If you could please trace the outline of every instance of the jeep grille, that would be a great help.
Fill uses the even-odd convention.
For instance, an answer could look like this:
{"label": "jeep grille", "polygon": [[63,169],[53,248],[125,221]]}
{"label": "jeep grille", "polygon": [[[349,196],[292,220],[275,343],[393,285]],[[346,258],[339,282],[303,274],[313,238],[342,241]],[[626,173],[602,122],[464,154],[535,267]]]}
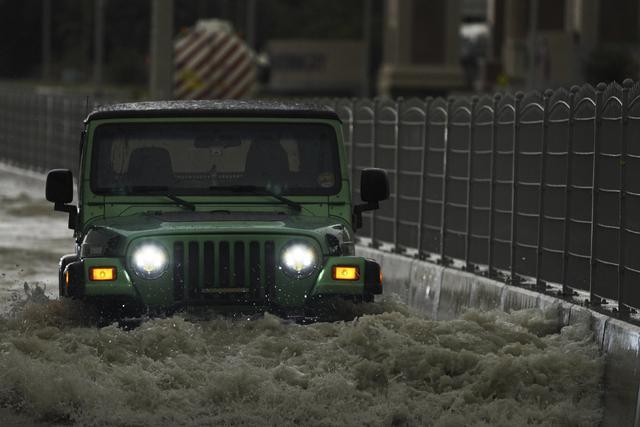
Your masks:
{"label": "jeep grille", "polygon": [[247,301],[263,302],[270,299],[275,285],[276,261],[274,241],[246,241],[242,240],[175,241],[173,245],[173,269],[174,297],[176,301],[183,301],[186,297],[189,301],[208,300],[226,300],[237,302],[239,293]]}

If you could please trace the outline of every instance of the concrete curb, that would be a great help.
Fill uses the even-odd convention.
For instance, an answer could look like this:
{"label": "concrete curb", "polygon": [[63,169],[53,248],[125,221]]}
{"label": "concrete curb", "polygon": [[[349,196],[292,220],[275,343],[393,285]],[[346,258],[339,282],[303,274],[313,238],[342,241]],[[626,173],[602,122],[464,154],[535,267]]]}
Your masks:
{"label": "concrete curb", "polygon": [[499,309],[507,312],[520,309],[557,307],[563,323],[568,325],[589,319],[596,340],[605,356],[604,426],[640,426],[640,327],[598,313],[581,306],[525,289],[506,285],[500,282],[480,276],[408,257],[365,247],[358,246],[356,252],[361,256],[377,260],[382,266],[385,293],[396,293],[410,308],[433,319],[446,320],[457,318],[468,308],[484,310]]}

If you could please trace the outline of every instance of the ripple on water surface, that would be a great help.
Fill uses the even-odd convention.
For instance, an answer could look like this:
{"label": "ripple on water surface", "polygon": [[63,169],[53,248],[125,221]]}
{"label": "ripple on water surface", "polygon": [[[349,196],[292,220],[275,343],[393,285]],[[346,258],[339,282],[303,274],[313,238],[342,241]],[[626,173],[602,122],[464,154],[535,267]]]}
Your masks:
{"label": "ripple on water surface", "polygon": [[431,321],[413,315],[402,305],[391,301],[365,306],[366,313],[354,321],[305,325],[292,324],[270,315],[251,320],[210,319],[194,321],[184,315],[147,321],[130,332],[112,326],[99,329],[90,326],[82,306],[41,297],[17,306],[12,314],[0,320],[0,405],[43,422],[85,425],[432,425],[444,426],[547,425],[597,425],[601,417],[600,400],[601,360],[586,323],[560,328],[556,311],[527,310],[510,314],[470,312],[456,321]]}

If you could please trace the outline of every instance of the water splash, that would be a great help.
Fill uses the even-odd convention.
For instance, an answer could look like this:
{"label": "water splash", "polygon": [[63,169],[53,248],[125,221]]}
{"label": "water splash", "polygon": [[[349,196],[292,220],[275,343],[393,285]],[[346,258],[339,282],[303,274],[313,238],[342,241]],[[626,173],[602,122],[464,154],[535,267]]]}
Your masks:
{"label": "water splash", "polygon": [[129,332],[114,325],[99,329],[88,325],[81,306],[48,299],[40,290],[31,290],[27,302],[17,307],[11,317],[0,319],[0,404],[40,421],[90,425],[397,425],[598,425],[601,415],[600,403],[602,363],[587,324],[560,328],[556,311],[528,310],[511,314],[471,311],[459,320],[444,322],[431,321],[409,313],[408,309],[394,300],[362,306],[363,315],[353,321],[297,325],[268,314],[260,318],[191,320],[185,315],[149,320]]}
{"label": "water splash", "polygon": [[90,307],[78,302],[50,299],[57,293],[56,258],[73,249],[64,216],[52,212],[42,198],[43,182],[0,170],[0,235],[0,320],[0,424],[118,426],[177,425],[341,425],[500,426],[548,425],[585,426],[600,424],[603,364],[587,323],[561,328],[557,312],[529,310],[510,314],[472,311],[456,321],[436,322],[412,314],[404,304],[389,298],[375,304],[337,306],[340,316],[356,320],[301,326],[270,315],[248,319],[232,319],[186,313],[163,319],[149,319],[130,332],[114,325],[96,329],[96,316]]}

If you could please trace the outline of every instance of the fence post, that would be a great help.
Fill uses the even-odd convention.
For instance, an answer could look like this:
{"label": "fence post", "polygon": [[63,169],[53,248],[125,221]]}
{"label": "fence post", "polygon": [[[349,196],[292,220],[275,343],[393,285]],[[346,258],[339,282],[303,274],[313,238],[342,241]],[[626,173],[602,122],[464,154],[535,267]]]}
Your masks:
{"label": "fence post", "polygon": [[538,217],[537,230],[538,228],[536,255],[536,269],[535,286],[538,291],[542,291],[546,290],[546,283],[541,278],[541,274],[543,250],[543,246],[545,214],[545,181],[547,153],[547,143],[549,120],[549,101],[554,92],[550,89],[546,89],[543,95],[543,119],[542,132],[541,151],[540,170],[539,175],[540,183],[538,197]]}
{"label": "fence post", "polygon": [[501,98],[501,94],[495,94],[493,98],[493,116],[491,136],[491,144],[490,148],[491,152],[490,163],[490,175],[489,198],[489,230],[487,263],[488,267],[487,274],[488,277],[495,277],[495,271],[493,267],[494,237],[495,228],[494,225],[495,201],[495,188],[496,184],[495,180],[496,168],[496,146],[498,122],[498,109]]}
{"label": "fence post", "polygon": [[591,305],[601,305],[604,301],[594,293],[595,281],[597,270],[597,234],[598,218],[597,211],[599,196],[599,157],[601,149],[600,133],[601,127],[601,118],[603,98],[603,93],[606,88],[606,83],[599,83],[596,88],[596,92],[594,126],[592,176],[591,220],[590,241],[590,254],[589,259],[590,263],[589,274],[589,301]]}
{"label": "fence post", "polygon": [[448,198],[447,199],[448,183],[448,171],[449,149],[449,137],[451,130],[451,120],[452,106],[453,102],[452,98],[448,98],[447,101],[446,124],[444,142],[443,168],[442,179],[442,196],[440,230],[440,257],[439,264],[447,265],[451,262],[446,256],[446,245],[445,243],[447,231],[447,223],[446,218]]}
{"label": "fence post", "polygon": [[[40,158],[38,164],[38,172],[46,172],[49,163],[48,158],[48,151],[49,147],[45,146],[42,144],[40,128],[39,128],[37,120],[34,120],[32,130],[36,144],[39,148]],[[34,98],[35,100],[32,112],[30,117],[34,117],[34,118],[38,115],[40,107],[41,99],[41,95],[35,95]]]}
{"label": "fence post", "polygon": [[399,226],[400,228],[399,215],[400,185],[399,186],[400,176],[400,156],[401,152],[400,147],[400,116],[403,100],[400,96],[395,103],[395,109],[396,111],[394,127],[395,153],[394,162],[395,175],[394,186],[394,226],[393,230],[394,247],[393,251],[397,253],[402,253],[403,251],[398,244]]}
{"label": "fence post", "polygon": [[473,96],[471,100],[469,137],[468,146],[467,171],[466,217],[465,219],[466,225],[465,232],[466,230],[465,253],[465,271],[475,272],[476,268],[470,261],[471,231],[471,225],[473,178],[473,162],[475,135],[475,125],[476,109],[479,99],[477,96]]}
{"label": "fence post", "polygon": [[[376,133],[377,123],[378,109],[379,99],[375,98],[374,102],[372,120],[372,134],[371,132],[372,141],[371,166],[376,168],[377,156],[377,131]],[[376,238],[377,233],[376,230],[376,210],[372,210],[371,219],[370,234],[371,240],[370,247],[374,248],[378,248],[379,244]]]}
{"label": "fence post", "polygon": [[508,282],[513,285],[519,284],[520,281],[516,271],[517,239],[517,220],[518,214],[517,210],[518,202],[518,163],[519,145],[520,123],[520,117],[521,103],[524,95],[521,91],[515,94],[514,105],[513,141],[512,176],[512,188],[511,219],[510,271],[510,277]]}
{"label": "fence post", "polygon": [[3,118],[5,125],[5,129],[3,129],[3,134],[6,139],[5,154],[7,158],[8,163],[10,164],[14,161],[13,140],[14,142],[13,128],[15,121],[11,119],[13,119],[12,109],[13,105],[13,95],[7,92],[5,102],[5,110],[3,113]]}
{"label": "fence post", "polygon": [[7,161],[6,154],[6,150],[8,145],[7,134],[6,122],[6,117],[7,113],[5,112],[6,106],[5,107],[6,99],[4,96],[0,96],[0,161]]}
{"label": "fence post", "polygon": [[426,196],[426,187],[428,163],[429,133],[429,124],[430,118],[429,114],[432,98],[428,97],[425,101],[425,108],[424,129],[422,143],[421,175],[420,186],[420,200],[418,218],[419,227],[418,230],[418,259],[424,259],[423,250],[424,249],[423,244],[424,212],[424,204]]}
{"label": "fence post", "polygon": [[[355,131],[354,133],[355,125],[355,98],[352,98],[350,104],[350,111],[351,119],[348,127],[350,138],[350,149],[349,156],[350,172],[351,186],[355,181],[355,172],[356,174],[355,165]],[[352,193],[353,195],[353,188]]]}
{"label": "fence post", "polygon": [[624,283],[626,267],[625,245],[626,241],[625,237],[626,233],[626,165],[628,161],[627,148],[627,143],[629,112],[629,92],[634,83],[630,78],[623,81],[622,112],[621,147],[619,173],[619,225],[618,268],[618,312],[619,316],[624,318],[628,317],[630,311],[624,300]]}
{"label": "fence post", "polygon": [[22,147],[27,150],[25,157],[24,156],[25,167],[31,171],[36,171],[38,170],[37,166],[39,154],[32,136],[30,127],[26,125],[27,121],[24,117],[29,117],[31,113],[32,94],[22,93],[21,102],[21,117],[20,121],[22,129],[21,132],[22,137],[21,144],[26,144]]}
{"label": "fence post", "polygon": [[[29,169],[32,169],[38,172],[43,172],[43,157],[44,151],[40,145],[37,136],[35,123],[29,123],[31,124],[25,127],[28,127],[26,138],[28,140],[28,144],[33,153],[30,159]],[[37,109],[37,95],[33,93],[27,94],[25,109],[26,117],[31,118],[35,117]]]}
{"label": "fence post", "polygon": [[46,98],[45,121],[45,136],[42,142],[43,142],[53,150],[55,146],[55,163],[59,165],[67,165],[63,158],[61,158],[60,153],[62,147],[56,146],[57,144],[54,143],[53,135],[53,120],[54,102],[52,95],[47,94],[45,100]]}
{"label": "fence post", "polygon": [[574,129],[575,119],[574,121],[575,107],[575,98],[580,89],[577,85],[570,88],[569,103],[569,137],[567,143],[567,160],[566,164],[565,197],[563,233],[563,251],[562,274],[562,294],[565,296],[571,296],[575,293],[568,287],[568,270],[569,252],[568,248],[569,240],[569,227],[571,212],[570,198],[572,193],[572,174],[573,152]]}
{"label": "fence post", "polygon": [[26,129],[24,117],[28,115],[26,112],[27,104],[27,95],[23,92],[21,92],[18,101],[18,110],[19,114],[17,119],[18,125],[18,133],[20,137],[17,141],[20,146],[20,162],[22,167],[29,170],[33,170],[33,151],[27,130]]}
{"label": "fence post", "polygon": [[37,102],[37,108],[34,114],[35,118],[34,123],[37,129],[37,139],[41,145],[43,151],[46,164],[46,169],[52,169],[51,154],[51,148],[45,142],[45,133],[42,110],[43,112],[43,95],[38,95]]}

